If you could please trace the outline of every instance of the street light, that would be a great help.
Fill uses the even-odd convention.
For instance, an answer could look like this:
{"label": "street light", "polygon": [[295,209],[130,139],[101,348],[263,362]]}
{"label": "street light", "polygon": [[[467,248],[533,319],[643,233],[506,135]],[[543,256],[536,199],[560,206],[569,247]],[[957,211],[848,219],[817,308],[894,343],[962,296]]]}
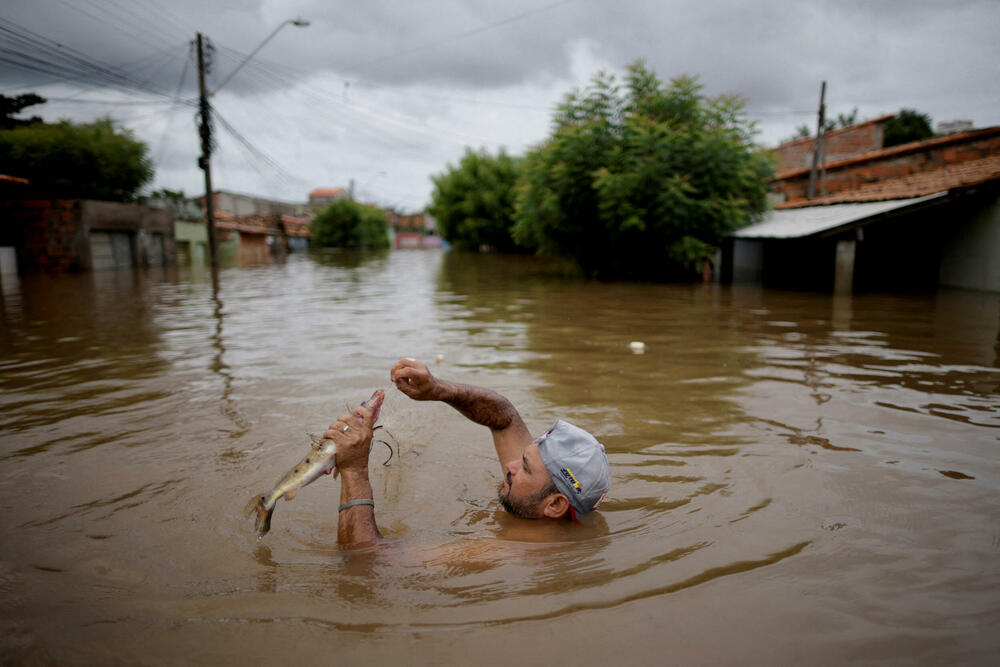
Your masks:
{"label": "street light", "polygon": [[[199,167],[204,171],[206,224],[211,266],[214,272],[218,264],[214,228],[214,205],[212,189],[210,157],[211,153],[212,133],[210,120],[211,112],[205,78],[204,40],[202,34],[197,33],[197,52],[199,75],[199,115],[200,119],[199,132],[201,140],[202,154],[198,160]],[[213,93],[218,91],[286,25],[290,24],[300,27],[311,25],[309,21],[298,18],[284,21],[232,71]]]}
{"label": "street light", "polygon": [[212,92],[212,96],[216,93],[250,60],[284,27],[289,24],[299,27],[309,27],[310,21],[300,18],[294,19],[289,19],[284,21],[243,60],[237,66]]}

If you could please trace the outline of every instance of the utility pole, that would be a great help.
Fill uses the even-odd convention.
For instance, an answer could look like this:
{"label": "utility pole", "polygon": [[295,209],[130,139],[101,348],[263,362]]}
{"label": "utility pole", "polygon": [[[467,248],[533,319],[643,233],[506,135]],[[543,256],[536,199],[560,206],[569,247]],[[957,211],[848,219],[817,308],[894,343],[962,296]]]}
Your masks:
{"label": "utility pole", "polygon": [[202,154],[198,160],[198,166],[204,171],[206,227],[211,267],[215,270],[218,266],[214,222],[215,214],[211,175],[210,157],[212,148],[211,110],[208,100],[208,93],[205,80],[206,68],[204,49],[204,40],[202,34],[197,33],[197,54],[199,78],[199,115],[200,119],[199,130],[201,141]]}
{"label": "utility pole", "polygon": [[[817,134],[814,149],[812,165],[808,188],[807,198],[811,200],[815,197],[816,188],[817,172],[820,156],[824,152],[825,146],[825,97],[826,81],[822,82],[818,117]],[[825,169],[825,157],[824,159],[824,171]]]}

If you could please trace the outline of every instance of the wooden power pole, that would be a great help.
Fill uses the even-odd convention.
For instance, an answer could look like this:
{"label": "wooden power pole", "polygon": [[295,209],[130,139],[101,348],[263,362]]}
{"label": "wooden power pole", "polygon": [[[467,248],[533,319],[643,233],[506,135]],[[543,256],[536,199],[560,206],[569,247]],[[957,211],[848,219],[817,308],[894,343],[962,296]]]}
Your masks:
{"label": "wooden power pole", "polygon": [[206,227],[211,266],[214,270],[218,266],[214,222],[215,214],[211,175],[210,157],[212,148],[211,112],[205,78],[206,70],[206,61],[203,34],[197,33],[197,55],[199,79],[199,130],[202,153],[198,160],[198,165],[204,171]]}
{"label": "wooden power pole", "polygon": [[[817,174],[821,152],[823,154],[825,147],[825,97],[826,81],[822,82],[818,115],[817,134],[815,144],[808,188],[807,198],[811,200],[815,197],[816,189]],[[825,168],[825,159],[824,161],[824,170]]]}

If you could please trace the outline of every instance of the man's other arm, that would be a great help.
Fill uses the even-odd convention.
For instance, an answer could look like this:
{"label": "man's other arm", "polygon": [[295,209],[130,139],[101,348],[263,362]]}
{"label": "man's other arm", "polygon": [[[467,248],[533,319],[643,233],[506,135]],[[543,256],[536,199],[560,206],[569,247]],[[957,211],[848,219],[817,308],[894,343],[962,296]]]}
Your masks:
{"label": "man's other arm", "polygon": [[523,451],[532,441],[531,435],[513,404],[505,397],[498,393],[484,388],[443,380],[433,376],[425,364],[414,360],[402,359],[391,370],[391,379],[398,389],[414,400],[436,400],[449,404],[467,418],[490,429],[498,457],[502,467],[511,461],[521,458]]}

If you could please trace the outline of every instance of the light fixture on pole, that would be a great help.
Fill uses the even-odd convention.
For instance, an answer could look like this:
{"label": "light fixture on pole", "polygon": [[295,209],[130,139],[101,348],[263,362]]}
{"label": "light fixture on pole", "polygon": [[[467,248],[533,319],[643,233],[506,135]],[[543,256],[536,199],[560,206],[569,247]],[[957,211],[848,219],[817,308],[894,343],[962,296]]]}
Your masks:
{"label": "light fixture on pole", "polygon": [[236,67],[212,92],[213,95],[219,91],[235,74],[263,48],[270,40],[274,38],[281,29],[287,25],[293,25],[299,27],[309,27],[310,21],[300,18],[295,19],[288,19],[283,22],[248,55]]}
{"label": "light fixture on pole", "polygon": [[[198,160],[199,167],[204,171],[205,189],[205,205],[207,233],[211,267],[215,269],[218,264],[214,228],[215,211],[212,188],[210,156],[212,148],[211,107],[208,101],[209,95],[205,80],[205,40],[199,32],[196,39],[199,73],[199,133],[201,141],[202,153]],[[301,18],[285,20],[233,70],[212,93],[217,92],[285,26],[290,24],[300,27],[310,26],[310,22]]]}

